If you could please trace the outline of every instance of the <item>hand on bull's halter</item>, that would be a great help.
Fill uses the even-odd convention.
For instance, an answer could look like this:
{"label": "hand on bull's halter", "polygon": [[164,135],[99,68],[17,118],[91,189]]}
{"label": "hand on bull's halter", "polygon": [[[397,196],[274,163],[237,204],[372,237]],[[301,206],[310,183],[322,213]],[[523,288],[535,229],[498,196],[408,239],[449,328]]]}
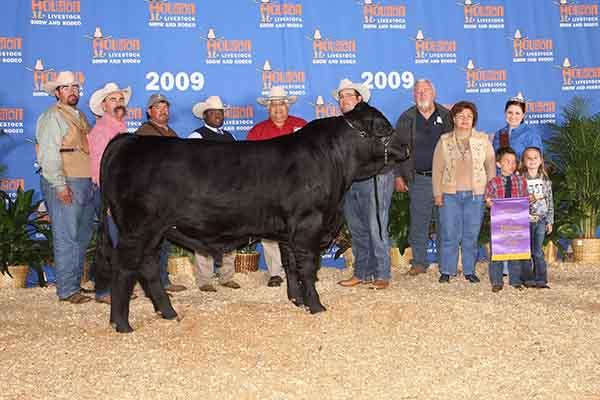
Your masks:
{"label": "hand on bull's halter", "polygon": [[395,180],[395,190],[398,192],[407,192],[408,190],[408,186],[403,178],[404,177],[396,177]]}
{"label": "hand on bull's halter", "polygon": [[443,199],[442,195],[438,195],[434,196],[434,204],[439,207],[442,207],[443,205]]}
{"label": "hand on bull's halter", "polygon": [[72,192],[68,185],[64,187],[66,188],[61,191],[57,192],[57,196],[60,201],[65,204],[72,204],[73,199]]}

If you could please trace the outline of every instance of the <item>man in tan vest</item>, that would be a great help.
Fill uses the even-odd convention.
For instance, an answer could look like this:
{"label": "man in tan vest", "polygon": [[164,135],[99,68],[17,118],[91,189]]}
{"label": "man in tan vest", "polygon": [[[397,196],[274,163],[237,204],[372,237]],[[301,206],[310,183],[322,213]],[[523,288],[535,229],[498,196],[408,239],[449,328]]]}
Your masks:
{"label": "man in tan vest", "polygon": [[[147,103],[147,109],[146,109],[148,120],[139,127],[135,133],[144,136],[161,136],[178,138],[177,133],[168,125],[170,114],[170,103],[164,95],[156,93],[151,95]],[[164,240],[161,246],[159,263],[160,271],[160,278],[162,286],[169,292],[179,292],[187,289],[184,285],[174,284],[170,282],[168,271],[168,257],[170,250],[170,242]]]}
{"label": "man in tan vest", "polygon": [[54,96],[58,101],[39,117],[36,126],[37,156],[41,169],[41,187],[51,221],[53,240],[54,261],[57,280],[57,292],[59,300],[77,304],[88,302],[91,298],[80,294],[80,284],[87,247],[93,232],[94,207],[93,209],[88,138],[89,124],[84,114],[77,109],[80,93],[80,86],[74,74],[68,70],[58,73],[56,79],[46,83],[43,88],[50,96]]}

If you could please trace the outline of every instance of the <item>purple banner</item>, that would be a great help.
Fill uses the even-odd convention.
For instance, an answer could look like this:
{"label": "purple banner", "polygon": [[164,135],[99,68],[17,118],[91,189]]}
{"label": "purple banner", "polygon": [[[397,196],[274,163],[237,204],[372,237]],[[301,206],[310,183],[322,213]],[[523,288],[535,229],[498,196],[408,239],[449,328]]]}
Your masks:
{"label": "purple banner", "polygon": [[520,197],[518,198],[494,199],[491,211],[491,239],[492,261],[517,260],[525,260],[531,258],[529,218],[529,201],[527,197]]}

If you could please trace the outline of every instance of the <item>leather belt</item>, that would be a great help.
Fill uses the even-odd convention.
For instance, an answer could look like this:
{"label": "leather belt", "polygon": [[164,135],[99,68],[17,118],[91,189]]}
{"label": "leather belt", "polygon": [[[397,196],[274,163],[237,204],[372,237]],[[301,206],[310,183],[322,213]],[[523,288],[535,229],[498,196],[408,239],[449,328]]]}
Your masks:
{"label": "leather belt", "polygon": [[425,176],[431,177],[432,175],[432,171],[415,171],[415,173],[420,175]]}

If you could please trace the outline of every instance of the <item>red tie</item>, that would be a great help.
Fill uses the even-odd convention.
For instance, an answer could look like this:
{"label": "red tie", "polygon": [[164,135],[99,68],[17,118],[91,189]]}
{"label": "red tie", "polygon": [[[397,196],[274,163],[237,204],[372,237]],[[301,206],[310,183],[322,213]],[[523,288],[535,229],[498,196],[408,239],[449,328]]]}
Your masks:
{"label": "red tie", "polygon": [[507,147],[510,145],[509,140],[509,136],[508,131],[501,131],[499,139],[500,147]]}

